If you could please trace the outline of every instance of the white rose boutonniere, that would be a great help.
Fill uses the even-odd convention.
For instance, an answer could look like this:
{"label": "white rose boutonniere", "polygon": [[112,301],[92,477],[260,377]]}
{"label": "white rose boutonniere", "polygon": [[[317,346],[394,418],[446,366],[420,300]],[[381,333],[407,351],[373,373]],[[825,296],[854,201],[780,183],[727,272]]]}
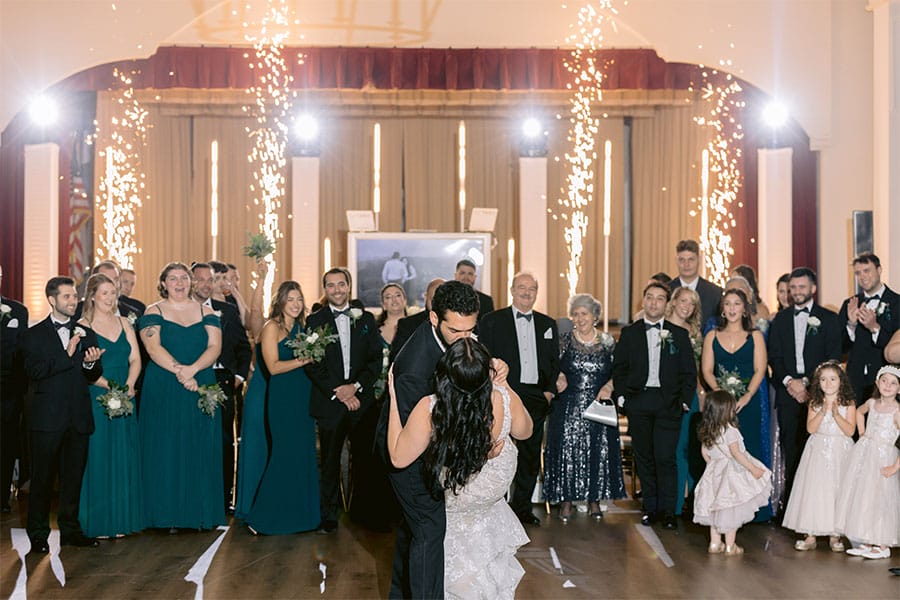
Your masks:
{"label": "white rose boutonniere", "polygon": [[10,315],[13,309],[9,305],[5,304],[0,304],[0,322],[10,318]]}
{"label": "white rose boutonniere", "polygon": [[353,320],[354,324],[357,320],[363,316],[363,310],[362,310],[358,308],[351,308],[350,311],[350,318]]}
{"label": "white rose boutonniere", "polygon": [[820,319],[814,316],[810,316],[808,320],[807,327],[807,332],[811,335],[816,335],[821,324]]}
{"label": "white rose boutonniere", "polygon": [[677,353],[677,349],[673,340],[670,330],[665,329],[661,329],[659,333],[660,343],[661,347],[666,348],[671,356]]}
{"label": "white rose boutonniere", "polygon": [[222,311],[218,310],[214,310],[211,314],[221,319],[222,315]]}
{"label": "white rose boutonniere", "polygon": [[883,317],[889,321],[892,319],[891,314],[890,307],[887,303],[883,302],[879,302],[875,309],[876,317]]}
{"label": "white rose boutonniere", "polygon": [[133,328],[135,326],[137,321],[138,321],[138,317],[136,313],[132,311],[127,315],[127,319]]}
{"label": "white rose boutonniere", "polygon": [[76,326],[73,331],[73,335],[83,337],[81,338],[86,337],[86,333],[84,329],[80,326]]}

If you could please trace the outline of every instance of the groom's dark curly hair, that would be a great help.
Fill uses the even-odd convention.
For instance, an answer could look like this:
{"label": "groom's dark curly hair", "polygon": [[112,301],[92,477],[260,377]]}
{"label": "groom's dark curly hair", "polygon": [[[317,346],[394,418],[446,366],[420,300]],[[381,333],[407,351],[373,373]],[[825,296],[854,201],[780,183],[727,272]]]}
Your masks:
{"label": "groom's dark curly hair", "polygon": [[439,499],[447,489],[457,494],[471,476],[479,472],[486,463],[493,444],[491,432],[493,424],[491,355],[483,345],[473,339],[467,337],[458,339],[448,349],[438,363],[435,371],[436,399],[432,412],[432,433],[430,443],[423,455],[423,473],[427,487]]}

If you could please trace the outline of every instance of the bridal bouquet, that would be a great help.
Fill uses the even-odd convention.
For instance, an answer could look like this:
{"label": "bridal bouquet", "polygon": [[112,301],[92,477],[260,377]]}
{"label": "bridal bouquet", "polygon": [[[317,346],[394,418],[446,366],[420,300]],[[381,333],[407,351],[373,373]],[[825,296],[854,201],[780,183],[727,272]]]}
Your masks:
{"label": "bridal bouquet", "polygon": [[314,362],[318,362],[324,358],[327,346],[333,342],[339,340],[339,335],[332,333],[329,325],[323,325],[322,327],[306,332],[300,332],[294,337],[285,342],[288,347],[292,348],[294,357],[298,359],[310,359]]}
{"label": "bridal bouquet", "polygon": [[261,233],[255,234],[248,233],[249,245],[243,247],[243,255],[260,260],[273,253],[275,249],[275,245],[266,235]]}
{"label": "bridal bouquet", "polygon": [[215,413],[218,407],[224,404],[227,398],[224,392],[218,384],[208,384],[199,387],[198,390],[199,399],[197,404],[199,409],[211,418],[215,416]]}
{"label": "bridal bouquet", "polygon": [[741,398],[747,391],[749,381],[741,378],[736,369],[731,371],[727,370],[722,366],[718,366],[719,373],[716,379],[719,388],[728,392],[736,399]]}
{"label": "bridal bouquet", "polygon": [[134,406],[129,396],[127,387],[111,380],[108,382],[109,388],[107,392],[97,398],[97,402],[103,407],[108,418],[111,419],[118,417],[132,415]]}

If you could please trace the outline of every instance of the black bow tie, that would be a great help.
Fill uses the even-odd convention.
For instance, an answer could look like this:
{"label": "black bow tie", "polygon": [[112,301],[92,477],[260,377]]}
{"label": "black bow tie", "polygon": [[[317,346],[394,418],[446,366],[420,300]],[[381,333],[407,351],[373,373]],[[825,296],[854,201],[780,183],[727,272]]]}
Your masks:
{"label": "black bow tie", "polygon": [[660,330],[662,329],[661,322],[654,323],[650,323],[645,321],[644,323],[645,327],[645,331],[647,331],[651,329],[656,329]]}
{"label": "black bow tie", "polygon": [[881,300],[881,296],[877,294],[875,295],[865,297],[864,301],[867,302],[874,300],[880,301]]}
{"label": "black bow tie", "polygon": [[799,314],[804,313],[810,314],[810,311],[808,307],[800,309],[795,309],[794,312],[794,316],[798,316]]}
{"label": "black bow tie", "polygon": [[333,315],[336,317],[340,315],[343,315],[349,317],[350,315],[350,309],[349,307],[347,308],[342,310],[332,309]]}
{"label": "black bow tie", "polygon": [[533,314],[531,313],[525,314],[518,312],[517,311],[516,318],[522,318],[528,320],[526,321],[530,321],[532,320]]}
{"label": "black bow tie", "polygon": [[72,329],[71,324],[72,326],[71,321],[70,321],[63,323],[53,321],[53,324],[56,330],[58,330],[64,328],[70,330]]}

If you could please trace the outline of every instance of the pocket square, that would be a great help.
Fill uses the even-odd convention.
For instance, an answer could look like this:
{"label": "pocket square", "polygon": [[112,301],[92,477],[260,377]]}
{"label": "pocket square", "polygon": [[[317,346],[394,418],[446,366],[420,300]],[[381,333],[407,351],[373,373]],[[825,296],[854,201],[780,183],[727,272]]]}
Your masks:
{"label": "pocket square", "polygon": [[551,328],[548,328],[545,332],[543,337],[547,340],[553,339],[553,333]]}
{"label": "pocket square", "polygon": [[18,328],[19,324],[19,323],[17,318],[13,318],[7,323],[7,327],[10,328]]}

